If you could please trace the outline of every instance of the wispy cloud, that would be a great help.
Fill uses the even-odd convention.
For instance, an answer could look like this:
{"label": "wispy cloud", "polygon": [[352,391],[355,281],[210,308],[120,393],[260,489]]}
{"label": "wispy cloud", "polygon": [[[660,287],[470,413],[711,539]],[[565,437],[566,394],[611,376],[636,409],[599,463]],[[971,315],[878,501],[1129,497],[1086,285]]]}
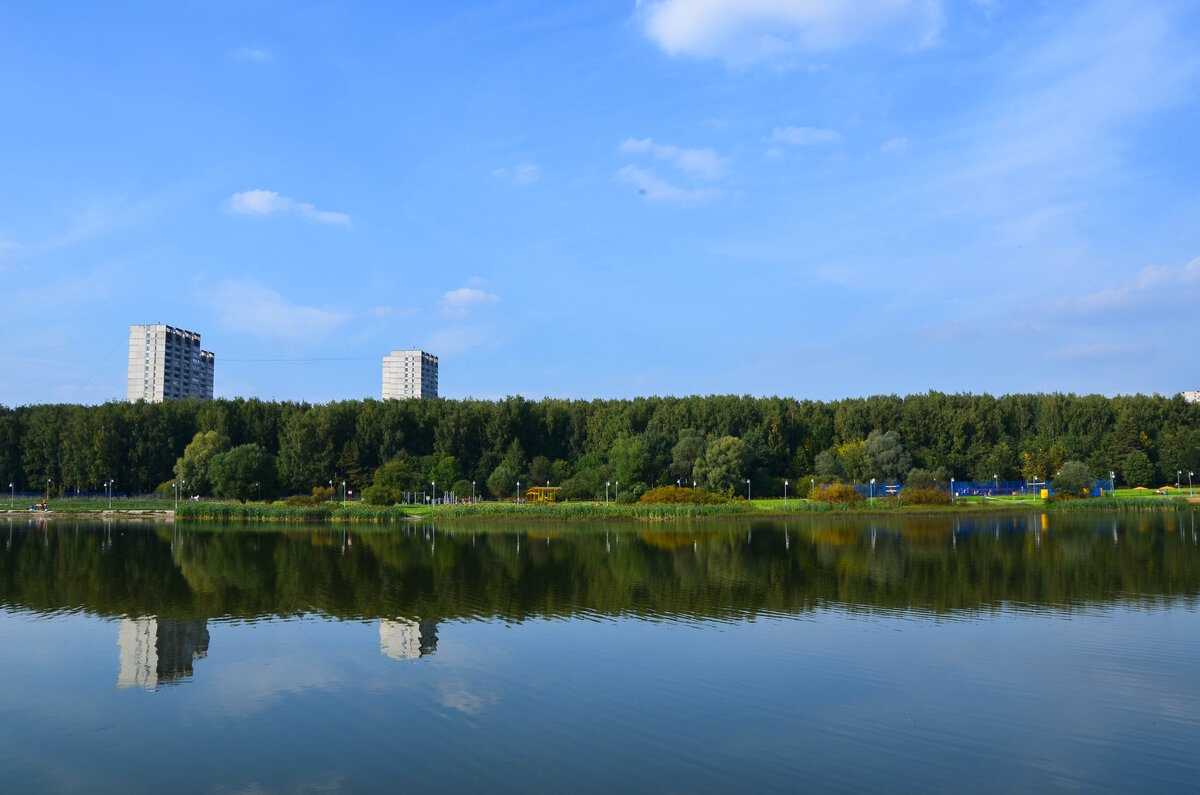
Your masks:
{"label": "wispy cloud", "polygon": [[896,137],[888,140],[880,146],[880,151],[886,154],[897,154],[905,152],[908,147],[908,139],[901,137]]}
{"label": "wispy cloud", "polygon": [[350,318],[346,312],[330,309],[299,305],[286,299],[270,288],[253,282],[237,281],[226,281],[207,296],[208,303],[217,314],[221,325],[230,330],[248,333],[261,338],[291,342],[300,342],[323,338]]}
{"label": "wispy cloud", "polygon": [[487,293],[480,289],[465,287],[446,292],[442,299],[442,314],[451,317],[465,317],[474,309],[484,305],[495,303],[501,300],[499,296]]}
{"label": "wispy cloud", "polygon": [[273,55],[270,50],[259,46],[246,46],[230,52],[230,57],[239,60],[245,60],[261,62],[269,62],[273,60]]}
{"label": "wispy cloud", "polygon": [[1169,303],[1173,305],[1181,301],[1191,303],[1200,299],[1200,256],[1181,268],[1172,268],[1165,266],[1149,266],[1144,268],[1125,284],[1112,287],[1077,298],[1062,299],[1053,303],[1050,307],[1059,312],[1071,312],[1083,314],[1104,313],[1114,310],[1141,308],[1149,306],[1163,306]]}
{"label": "wispy cloud", "polygon": [[1148,352],[1149,348],[1146,344],[1115,344],[1099,343],[1097,344],[1076,344],[1064,346],[1048,350],[1045,355],[1048,359],[1065,360],[1103,358]]}
{"label": "wispy cloud", "polygon": [[507,179],[520,186],[530,185],[540,179],[540,167],[536,164],[528,162],[522,162],[510,167],[501,167],[492,171],[492,175],[498,178]]}
{"label": "wispy cloud", "polygon": [[721,157],[712,148],[689,148],[666,144],[655,143],[651,138],[639,139],[629,138],[620,144],[620,151],[629,154],[648,154],[655,159],[665,161],[682,171],[709,179],[714,179],[720,176],[727,164],[727,160]]}
{"label": "wispy cloud", "polygon": [[871,42],[903,48],[924,47],[936,40],[943,23],[942,0],[656,0],[640,3],[637,12],[647,35],[669,54],[718,58],[735,65],[786,59],[800,53],[820,52]]}
{"label": "wispy cloud", "polygon": [[717,198],[723,195],[722,191],[712,188],[697,188],[689,189],[676,186],[660,178],[653,171],[626,164],[616,175],[618,180],[635,186],[640,194],[648,200],[692,204]]}
{"label": "wispy cloud", "polygon": [[795,146],[807,146],[840,143],[843,139],[842,135],[834,130],[825,128],[803,127],[775,127],[769,140],[773,143],[783,143]]}
{"label": "wispy cloud", "polygon": [[349,225],[351,220],[349,215],[338,212],[319,210],[313,204],[298,202],[291,198],[283,196],[273,191],[257,189],[236,193],[225,201],[225,205],[228,210],[235,213],[253,215],[266,215],[278,213],[293,213],[310,220],[325,224]]}

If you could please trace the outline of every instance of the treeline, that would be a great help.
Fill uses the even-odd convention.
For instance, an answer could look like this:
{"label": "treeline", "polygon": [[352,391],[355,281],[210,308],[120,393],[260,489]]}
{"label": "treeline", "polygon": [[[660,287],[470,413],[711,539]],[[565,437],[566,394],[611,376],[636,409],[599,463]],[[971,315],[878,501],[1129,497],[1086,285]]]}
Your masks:
{"label": "treeline", "polygon": [[747,478],[755,497],[782,494],[784,478],[791,481],[789,494],[802,494],[812,480],[896,479],[915,467],[942,479],[978,480],[1052,477],[1065,460],[1084,461],[1096,478],[1115,472],[1120,485],[1161,485],[1200,468],[1200,406],[1178,396],[954,395],[933,392],[905,397],[883,396],[827,402],[731,396],[654,397],[629,400],[469,400],[347,401],[318,405],[252,399],[0,407],[0,480],[26,491],[101,491],[111,479],[117,492],[149,492],[179,476],[186,447],[202,432],[211,455],[254,444],[256,456],[269,456],[270,477],[254,477],[261,495],[309,494],[317,487],[360,491],[372,485],[389,500],[401,490],[453,489],[510,498],[517,484],[561,486],[564,497],[603,498],[607,483],[624,502],[657,485],[693,483],[726,493],[745,494]]}

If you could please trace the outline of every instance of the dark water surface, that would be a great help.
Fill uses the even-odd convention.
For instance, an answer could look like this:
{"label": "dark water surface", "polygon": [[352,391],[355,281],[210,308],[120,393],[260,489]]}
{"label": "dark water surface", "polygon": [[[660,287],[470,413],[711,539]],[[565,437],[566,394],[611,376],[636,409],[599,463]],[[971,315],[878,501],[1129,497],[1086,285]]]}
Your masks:
{"label": "dark water surface", "polygon": [[0,526],[0,790],[6,792],[739,791],[1196,791],[1200,780],[1200,549],[1194,511],[1169,514],[635,524],[413,525],[401,529],[15,522]]}

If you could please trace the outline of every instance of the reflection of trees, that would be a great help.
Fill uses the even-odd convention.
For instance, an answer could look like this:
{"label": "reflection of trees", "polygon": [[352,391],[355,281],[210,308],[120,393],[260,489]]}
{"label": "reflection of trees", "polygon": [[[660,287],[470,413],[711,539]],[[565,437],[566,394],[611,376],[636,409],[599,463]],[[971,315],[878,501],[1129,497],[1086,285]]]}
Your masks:
{"label": "reflection of trees", "polygon": [[644,524],[574,524],[419,526],[361,531],[325,526],[278,530],[200,527],[148,531],[135,527],[51,524],[46,529],[16,533],[12,547],[0,550],[0,604],[39,611],[81,609],[105,615],[152,615],[181,618],[228,616],[243,618],[318,612],[337,617],[435,620],[477,617],[522,618],[579,614],[733,618],[766,612],[797,613],[828,603],[867,608],[912,608],[937,611],[973,610],[1008,603],[1055,606],[1129,598],[1195,597],[1200,591],[1200,553],[1191,526],[1193,513],[1118,517],[1066,516],[963,519],[827,518],[783,525],[766,522],[720,522],[649,528]]}

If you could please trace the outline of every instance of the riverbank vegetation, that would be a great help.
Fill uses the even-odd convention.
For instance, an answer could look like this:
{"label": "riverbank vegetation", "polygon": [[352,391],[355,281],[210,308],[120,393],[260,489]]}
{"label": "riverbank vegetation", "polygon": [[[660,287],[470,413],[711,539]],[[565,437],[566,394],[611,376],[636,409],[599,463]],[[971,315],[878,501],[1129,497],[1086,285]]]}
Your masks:
{"label": "riverbank vegetation", "polygon": [[557,486],[559,499],[632,503],[657,486],[696,486],[726,497],[803,497],[828,483],[898,482],[921,470],[944,492],[949,479],[983,481],[1054,478],[1066,461],[1081,461],[1090,479],[1114,477],[1121,486],[1187,486],[1189,472],[1200,471],[1200,406],[1179,396],[953,395],[933,393],[903,397],[885,396],[827,402],[729,396],[580,401],[474,400],[345,401],[319,405],[254,399],[0,407],[0,479],[17,491],[55,495],[100,492],[108,482],[116,494],[151,492],[260,501],[288,494],[310,495],[318,487],[351,501],[365,493],[380,507],[444,497],[448,488],[457,501],[482,496],[511,500],[532,484]]}

